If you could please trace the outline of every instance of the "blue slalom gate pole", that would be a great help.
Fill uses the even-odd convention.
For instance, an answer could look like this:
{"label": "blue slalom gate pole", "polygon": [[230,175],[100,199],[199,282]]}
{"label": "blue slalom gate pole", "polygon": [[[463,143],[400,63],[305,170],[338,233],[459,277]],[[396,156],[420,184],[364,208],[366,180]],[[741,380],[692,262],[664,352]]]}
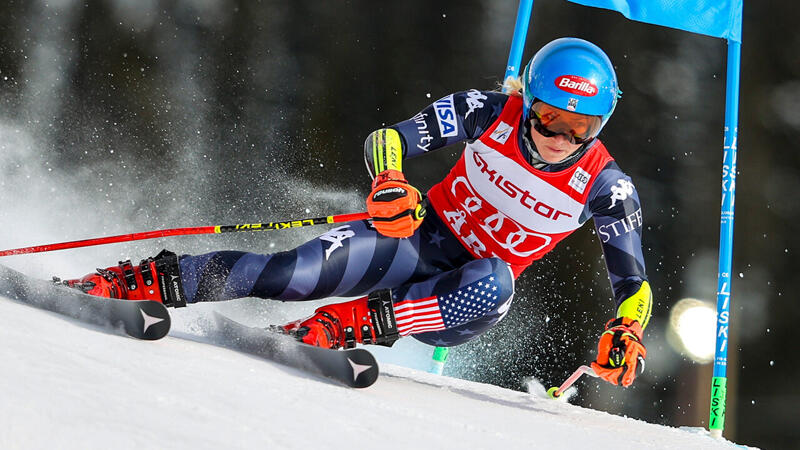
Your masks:
{"label": "blue slalom gate pole", "polygon": [[726,39],[728,43],[726,87],[726,97],[722,179],[722,193],[717,304],[716,346],[711,391],[709,429],[712,436],[721,437],[724,426],[725,408],[727,393],[727,358],[730,317],[735,190],[738,122],[743,6],[744,0],[624,0],[567,0],[574,3],[617,11],[632,20],[659,25]]}
{"label": "blue slalom gate pole", "polygon": [[[533,4],[533,0],[521,0],[518,8],[517,15],[506,71],[503,80],[504,81],[510,76],[515,78],[519,74],[523,50],[529,26]],[[428,372],[440,375],[443,373],[444,366],[448,355],[448,348],[444,347],[436,347],[432,357],[432,365]]]}
{"label": "blue slalom gate pole", "polygon": [[521,0],[519,4],[515,26],[508,60],[505,74],[503,80],[505,81],[509,76],[514,77],[519,75],[523,50],[529,26],[530,19],[532,14],[533,0]]}
{"label": "blue slalom gate pole", "polygon": [[722,182],[722,195],[717,303],[716,347],[711,390],[709,425],[710,434],[715,437],[721,437],[724,426],[727,391],[727,358],[731,300],[732,262],[735,194],[737,147],[737,134],[741,52],[741,43],[728,40],[726,102],[723,155]]}

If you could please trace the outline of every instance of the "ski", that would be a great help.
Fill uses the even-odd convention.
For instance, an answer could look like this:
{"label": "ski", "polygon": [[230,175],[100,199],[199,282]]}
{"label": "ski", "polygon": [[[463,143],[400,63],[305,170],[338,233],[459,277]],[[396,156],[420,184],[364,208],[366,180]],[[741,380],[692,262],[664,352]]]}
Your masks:
{"label": "ski", "polygon": [[138,301],[101,298],[85,294],[77,290],[57,285],[53,282],[35,279],[0,264],[0,296],[4,296],[31,306],[53,312],[112,331],[122,331],[132,337],[145,340],[156,340],[168,335],[171,323],[170,316],[165,306],[157,302],[144,300]]}
{"label": "ski", "polygon": [[302,343],[289,336],[263,328],[246,326],[214,311],[215,331],[215,342],[223,346],[250,354],[315,375],[327,378],[350,387],[363,388],[370,386],[377,380],[379,373],[378,365],[373,355],[365,349],[332,350],[313,346]]}

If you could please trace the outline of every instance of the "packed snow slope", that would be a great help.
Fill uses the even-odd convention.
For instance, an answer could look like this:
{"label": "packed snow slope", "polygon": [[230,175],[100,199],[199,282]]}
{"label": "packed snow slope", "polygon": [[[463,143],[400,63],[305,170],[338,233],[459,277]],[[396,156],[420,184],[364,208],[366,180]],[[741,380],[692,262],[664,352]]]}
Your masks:
{"label": "packed snow slope", "polygon": [[58,448],[63,449],[218,449],[229,448],[286,449],[340,448],[519,449],[625,448],[644,449],[721,449],[737,447],[727,441],[717,441],[700,432],[659,426],[496,387],[435,375],[383,362],[381,378],[370,389],[354,390],[209,343],[202,333],[203,316],[211,312],[205,304],[173,312],[173,332],[161,341],[147,342],[113,334],[0,297],[0,315],[4,318],[0,333],[0,449]]}

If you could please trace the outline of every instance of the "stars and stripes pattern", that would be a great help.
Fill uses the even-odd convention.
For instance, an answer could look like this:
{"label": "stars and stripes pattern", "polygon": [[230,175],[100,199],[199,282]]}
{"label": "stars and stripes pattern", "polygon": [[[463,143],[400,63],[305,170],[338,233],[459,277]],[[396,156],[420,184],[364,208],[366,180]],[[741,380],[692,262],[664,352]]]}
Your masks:
{"label": "stars and stripes pattern", "polygon": [[414,334],[442,330],[460,325],[482,317],[496,309],[498,302],[508,299],[498,289],[494,276],[488,276],[443,295],[402,301],[394,304],[395,316],[400,334],[404,336]]}
{"label": "stars and stripes pattern", "polygon": [[439,305],[438,296],[427,297],[427,298],[408,300],[403,301],[394,305],[395,311],[395,317],[400,334],[404,336],[409,334],[446,329]]}

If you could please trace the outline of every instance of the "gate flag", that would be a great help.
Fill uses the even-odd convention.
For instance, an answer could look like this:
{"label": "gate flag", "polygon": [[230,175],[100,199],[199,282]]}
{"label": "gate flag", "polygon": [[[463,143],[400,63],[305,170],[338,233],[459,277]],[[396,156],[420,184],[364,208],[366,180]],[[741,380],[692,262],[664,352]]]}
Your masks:
{"label": "gate flag", "polygon": [[741,43],[741,32],[743,0],[567,0],[573,3],[617,11],[632,20],[669,27],[725,39],[736,42]]}
{"label": "gate flag", "polygon": [[720,245],[717,300],[717,339],[711,389],[709,428],[711,436],[720,438],[724,427],[727,392],[727,368],[728,334],[731,304],[731,283],[735,185],[737,150],[739,88],[740,82],[742,17],[743,0],[567,0],[574,3],[617,11],[632,20],[684,30],[727,40],[728,45],[725,120],[723,151],[723,177],[720,222]]}

